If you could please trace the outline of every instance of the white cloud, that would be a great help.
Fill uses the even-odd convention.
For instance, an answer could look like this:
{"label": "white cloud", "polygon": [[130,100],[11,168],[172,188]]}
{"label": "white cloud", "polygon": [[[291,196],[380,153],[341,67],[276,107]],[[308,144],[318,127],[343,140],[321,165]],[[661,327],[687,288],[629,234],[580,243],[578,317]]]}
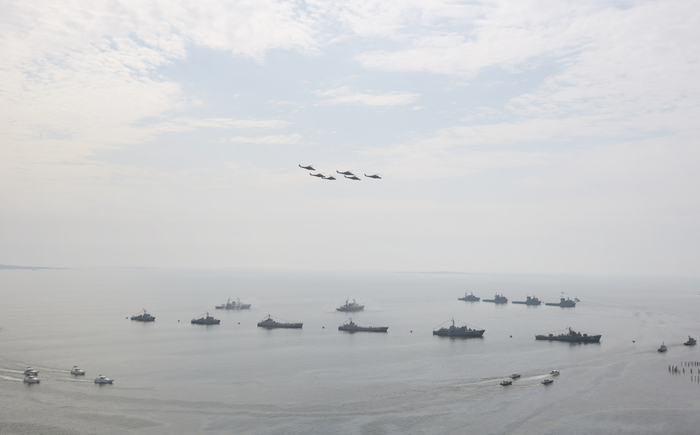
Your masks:
{"label": "white cloud", "polygon": [[238,143],[257,144],[298,144],[302,138],[302,134],[294,133],[289,135],[271,135],[263,136],[245,137],[239,136],[230,138],[230,142]]}
{"label": "white cloud", "polygon": [[348,86],[343,86],[323,91],[319,91],[315,93],[323,99],[317,104],[330,105],[356,105],[379,106],[385,106],[406,105],[414,103],[421,94],[413,93],[407,93],[393,92],[387,93],[365,92],[353,92]]}

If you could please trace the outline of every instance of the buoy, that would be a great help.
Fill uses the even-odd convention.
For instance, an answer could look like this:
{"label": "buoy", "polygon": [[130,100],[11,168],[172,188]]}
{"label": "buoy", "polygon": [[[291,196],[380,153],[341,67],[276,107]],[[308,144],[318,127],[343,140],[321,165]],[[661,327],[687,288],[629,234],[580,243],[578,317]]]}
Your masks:
{"label": "buoy", "polygon": [[634,343],[635,343],[634,339],[633,342]]}
{"label": "buoy", "polygon": [[322,329],[325,329],[325,326],[323,326]]}
{"label": "buoy", "polygon": [[414,332],[412,331],[411,329],[410,333]]}
{"label": "buoy", "polygon": [[180,322],[180,320],[177,321]]}
{"label": "buoy", "polygon": [[510,338],[512,338],[512,335],[510,335]]}
{"label": "buoy", "polygon": [[127,320],[130,318],[126,317]]}
{"label": "buoy", "polygon": [[237,323],[240,325],[240,322]]}

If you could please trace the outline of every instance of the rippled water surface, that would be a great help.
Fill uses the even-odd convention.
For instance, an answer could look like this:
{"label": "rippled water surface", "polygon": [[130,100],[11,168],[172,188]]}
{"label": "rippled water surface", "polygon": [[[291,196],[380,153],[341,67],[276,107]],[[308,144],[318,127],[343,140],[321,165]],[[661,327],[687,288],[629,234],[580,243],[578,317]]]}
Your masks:
{"label": "rippled water surface", "polygon": [[[682,345],[690,334],[700,339],[700,279],[500,275],[300,272],[284,271],[118,269],[110,270],[0,270],[0,433],[105,434],[478,434],[689,434],[700,428],[700,386],[696,368],[677,375],[670,374],[667,366],[700,360],[700,350]],[[556,302],[561,294],[582,299],[574,309],[458,302],[466,290],[487,298],[501,292],[514,301],[533,294],[545,301]],[[348,296],[367,304],[365,312],[351,314],[356,323],[389,326],[388,334],[341,332],[336,329],[349,315],[334,311]],[[452,339],[433,336],[431,330],[452,317],[487,330],[482,339]],[[534,341],[534,334],[562,332],[567,326],[603,336],[600,344],[574,344]],[[264,330],[255,324],[267,315],[305,324],[301,330]],[[213,307],[235,296],[254,304],[250,311],[224,311]],[[222,322],[217,326],[190,325],[190,320],[208,310]],[[40,385],[25,385],[21,371],[28,365],[39,370]],[[145,307],[157,320],[146,324],[126,319]],[[114,385],[96,386],[92,380],[100,373],[115,379]],[[553,368],[562,372],[549,387],[539,384]],[[523,374],[510,388],[498,385],[511,372]],[[68,373],[73,364],[84,368],[88,375],[78,378]],[[655,350],[664,342],[670,349],[663,355]]]}

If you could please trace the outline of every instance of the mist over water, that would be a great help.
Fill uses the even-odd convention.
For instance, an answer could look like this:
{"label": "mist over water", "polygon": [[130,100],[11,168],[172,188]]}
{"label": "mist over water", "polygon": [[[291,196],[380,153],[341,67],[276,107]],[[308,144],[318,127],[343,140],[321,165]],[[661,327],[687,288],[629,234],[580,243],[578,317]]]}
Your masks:
{"label": "mist over water", "polygon": [[[700,360],[700,350],[682,345],[689,335],[700,336],[700,279],[501,275],[300,272],[282,271],[125,269],[121,270],[0,270],[0,410],[0,433],[107,434],[117,433],[152,434],[438,434],[488,434],[693,433],[700,422],[697,399],[700,383],[691,381],[691,374],[669,375],[667,366]],[[457,301],[467,290],[485,299],[502,292],[511,301],[534,295],[544,302],[557,302],[561,294],[582,299],[575,309]],[[452,317],[486,330],[482,339],[454,339],[432,336],[432,330]],[[569,326],[589,334],[602,334],[601,344],[573,344],[535,341],[534,335],[560,331]],[[343,333],[336,328],[350,316],[359,324],[389,326],[388,333]],[[255,325],[267,315],[304,324],[302,330],[266,330]],[[230,297],[254,304],[250,310],[215,310]],[[206,311],[222,321],[218,326],[191,325],[189,320]],[[27,365],[39,370],[40,385],[22,384],[22,372]],[[363,312],[343,313],[334,311],[349,298],[367,306]],[[145,308],[157,321],[143,324],[126,319]],[[562,371],[553,384],[544,388],[540,383],[553,368]],[[96,386],[92,380],[100,373],[116,380],[114,385]],[[523,375],[508,388],[497,384],[512,372]],[[88,373],[83,377],[70,376],[69,369],[76,364]],[[663,355],[656,351],[663,341],[670,349]]]}

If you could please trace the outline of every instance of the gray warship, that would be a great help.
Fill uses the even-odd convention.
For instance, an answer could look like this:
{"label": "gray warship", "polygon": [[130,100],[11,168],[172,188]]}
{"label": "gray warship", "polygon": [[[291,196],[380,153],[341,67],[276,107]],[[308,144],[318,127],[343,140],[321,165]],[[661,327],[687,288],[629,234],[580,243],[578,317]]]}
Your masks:
{"label": "gray warship", "polygon": [[148,312],[144,309],[143,308],[143,312],[132,316],[131,319],[132,321],[151,322],[155,321],[155,317],[147,313]]}
{"label": "gray warship", "polygon": [[523,304],[533,306],[537,306],[541,304],[541,302],[538,298],[533,296],[534,297],[527,296],[526,301],[512,301],[513,304]]}
{"label": "gray warship", "polygon": [[574,307],[576,306],[576,302],[567,298],[561,297],[559,303],[545,303],[545,305],[550,306],[569,307]]}
{"label": "gray warship", "polygon": [[575,331],[569,327],[567,332],[563,334],[555,335],[551,334],[545,335],[536,335],[536,340],[562,341],[571,342],[594,343],[599,343],[600,341],[601,335],[592,335],[584,334]]}
{"label": "gray warship", "polygon": [[442,327],[433,331],[433,335],[452,337],[479,338],[483,336],[485,330],[472,329],[465,325],[458,327],[455,324],[455,320],[451,319],[451,324],[448,328]]}
{"label": "gray warship", "polygon": [[480,301],[480,297],[476,297],[473,293],[468,293],[470,294],[465,293],[465,296],[460,298],[458,298],[458,300],[467,301],[471,302]]}
{"label": "gray warship", "polygon": [[256,325],[259,327],[263,327],[271,329],[274,328],[287,328],[298,329],[302,328],[303,323],[288,323],[290,322],[284,323],[275,321],[269,314],[268,316]]}
{"label": "gray warship", "polygon": [[251,305],[252,304],[244,304],[238,297],[237,300],[232,302],[230,298],[229,298],[225,304],[215,306],[216,309],[236,310],[249,309],[250,309]]}
{"label": "gray warship", "polygon": [[489,300],[487,299],[482,300],[485,302],[492,302],[498,304],[507,304],[508,300],[505,296],[497,294],[496,294],[494,298],[494,299]]}
{"label": "gray warship", "polygon": [[388,328],[389,327],[369,326],[364,327],[356,324],[350,319],[337,328],[341,331],[354,332],[387,332]]}
{"label": "gray warship", "polygon": [[690,336],[689,336],[687,341],[683,343],[686,346],[695,346],[697,343],[696,339],[695,339]]}
{"label": "gray warship", "polygon": [[340,307],[336,308],[337,311],[346,312],[353,312],[360,311],[364,310],[365,306],[358,303],[357,303],[354,298],[351,303],[348,298],[345,304]]}
{"label": "gray warship", "polygon": [[192,324],[209,325],[216,325],[220,324],[220,320],[213,318],[215,317],[209,316],[209,312],[206,312],[205,316],[203,316],[197,319],[193,318],[191,321]]}

